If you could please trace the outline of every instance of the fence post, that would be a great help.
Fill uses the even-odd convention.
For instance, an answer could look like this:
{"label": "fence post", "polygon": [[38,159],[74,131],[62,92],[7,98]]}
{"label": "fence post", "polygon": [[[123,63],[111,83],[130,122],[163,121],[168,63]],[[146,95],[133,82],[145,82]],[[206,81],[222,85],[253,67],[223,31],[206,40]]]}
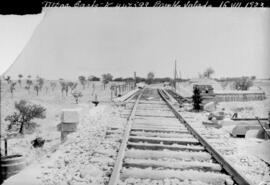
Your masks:
{"label": "fence post", "polygon": [[111,92],[111,102],[113,99],[113,88],[112,86],[110,90]]}
{"label": "fence post", "polygon": [[8,149],[7,138],[4,139],[5,151],[5,156],[9,155],[8,154]]}
{"label": "fence post", "polygon": [[270,112],[269,110],[268,117],[268,123],[270,129]]}
{"label": "fence post", "polygon": [[121,94],[121,85],[119,85],[119,94]]}

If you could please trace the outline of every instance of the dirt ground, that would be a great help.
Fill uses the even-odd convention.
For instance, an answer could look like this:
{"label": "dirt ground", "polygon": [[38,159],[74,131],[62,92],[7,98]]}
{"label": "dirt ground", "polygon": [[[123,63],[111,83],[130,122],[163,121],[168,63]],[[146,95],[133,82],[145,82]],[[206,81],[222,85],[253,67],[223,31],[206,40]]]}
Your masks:
{"label": "dirt ground", "polygon": [[[44,155],[36,155],[37,158],[32,160],[31,164],[18,174],[8,179],[4,182],[4,185],[18,185],[22,184],[35,185],[52,185],[56,184],[67,185],[77,185],[75,184],[85,185],[92,184],[99,185],[107,184],[109,179],[108,175],[112,172],[112,168],[116,159],[118,149],[119,149],[126,119],[120,117],[120,110],[124,107],[106,104],[104,104],[87,110],[86,114],[82,115],[77,131],[69,135],[65,143],[59,145],[52,150],[47,150],[52,148],[52,142],[47,142],[43,149],[32,149],[33,152],[42,154]],[[54,140],[59,143],[59,138]]]}
{"label": "dirt ground", "polygon": [[[75,104],[74,98],[70,95],[62,97],[60,89],[55,88],[55,92],[51,91],[45,92],[44,90],[38,97],[33,90],[30,94],[24,89],[17,89],[13,96],[8,92],[2,92],[1,111],[1,117],[2,121],[1,128],[1,134],[7,124],[4,120],[5,116],[8,115],[14,111],[14,102],[23,98],[33,103],[42,105],[47,109],[46,114],[46,119],[41,120],[39,119],[35,120],[40,126],[35,133],[20,138],[10,139],[8,153],[13,154],[20,153],[26,156],[28,167],[21,173],[11,178],[4,185],[14,184],[21,184],[22,180],[26,180],[26,175],[33,174],[25,183],[31,185],[30,182],[35,185],[68,184],[105,184],[108,180],[108,175],[111,171],[121,139],[125,122],[125,119],[121,118],[120,112],[123,108],[110,103],[111,94],[109,86],[104,90],[102,83],[96,83],[95,93],[91,85],[85,88],[79,87],[84,96],[80,99],[79,104]],[[224,134],[223,145],[231,145],[233,153],[228,153],[229,160],[234,163],[246,173],[250,179],[256,179],[252,182],[259,182],[269,178],[265,173],[269,172],[269,167],[258,158],[243,151],[243,147],[252,142],[256,144],[257,140],[255,141],[240,139],[233,139],[229,137],[225,130],[217,130],[216,128],[215,132]],[[232,112],[237,111],[241,117],[254,117],[252,116],[267,117],[265,115],[270,108],[270,81],[257,81],[256,85],[263,89],[267,95],[267,99],[263,101],[245,102],[223,102],[217,106]],[[81,123],[77,132],[69,136],[69,140],[63,145],[60,144],[60,133],[56,130],[56,126],[60,121],[60,113],[62,108],[75,108],[80,110],[81,119]],[[37,135],[46,138],[46,144],[42,150],[32,148],[30,143]],[[202,114],[192,115],[194,121],[198,123],[205,119],[206,115]],[[94,94],[97,94],[101,104],[96,108],[91,102],[94,98]],[[107,134],[111,127],[117,127],[116,134],[109,136]],[[181,86],[186,87],[184,91],[189,92],[190,87],[187,83]],[[185,116],[190,117],[189,113]],[[1,146],[3,149],[3,142]]]}
{"label": "dirt ground", "polygon": [[[246,118],[253,118],[256,116],[263,118],[267,118],[268,117],[268,113],[270,110],[270,80],[256,80],[251,88],[253,90],[259,90],[265,92],[266,96],[266,99],[262,101],[258,101],[238,102],[219,102],[217,105],[217,109],[220,110],[224,108],[227,112],[233,113],[237,112],[239,117]],[[177,86],[177,92],[184,96],[188,97],[192,96],[192,84],[188,82],[184,82],[182,83],[178,83]],[[204,80],[204,83],[211,84],[215,90],[219,91],[223,91],[221,84],[213,80]],[[228,87],[225,87],[224,91],[229,90],[231,90],[230,84],[226,86]]]}
{"label": "dirt ground", "polygon": [[[186,120],[194,126],[198,128],[199,132],[213,133],[214,135],[218,135],[218,140],[213,140],[212,143],[226,158],[229,162],[235,166],[245,175],[248,180],[254,184],[259,184],[265,182],[270,183],[270,171],[269,164],[263,161],[262,157],[262,153],[258,153],[259,146],[266,145],[264,146],[269,146],[269,141],[253,138],[235,138],[231,137],[229,131],[229,127],[223,127],[219,129],[215,128],[206,128],[202,125],[202,121],[207,121],[207,117],[209,113],[205,112],[199,113],[192,113],[184,112],[183,115]],[[245,118],[254,118],[257,116],[261,118],[268,118],[268,113],[270,110],[270,80],[256,80],[252,88],[253,90],[255,89],[264,91],[266,95],[266,99],[262,101],[236,102],[219,102],[217,105],[217,110],[225,110],[229,119],[236,111],[238,113],[238,117]],[[178,85],[178,92],[183,93],[190,96],[192,93],[192,87],[190,83],[183,83]],[[222,92],[221,86],[215,82],[211,82],[215,91],[215,88]],[[266,156],[270,154],[263,154]]]}
{"label": "dirt ground", "polygon": [[[91,183],[94,184],[102,184],[107,180],[106,175],[111,170],[110,166],[114,160],[116,153],[115,151],[120,144],[121,135],[125,121],[120,115],[119,111],[121,107],[115,105],[111,100],[111,95],[110,84],[107,84],[105,90],[102,82],[92,82],[84,88],[78,84],[77,90],[81,91],[83,96],[77,105],[74,99],[70,92],[66,95],[62,95],[59,83],[55,90],[49,88],[47,92],[45,86],[38,96],[33,89],[29,92],[22,87],[17,86],[13,95],[8,91],[7,86],[2,86],[1,101],[1,135],[5,137],[8,123],[3,119],[8,115],[12,114],[15,110],[14,103],[23,99],[31,103],[40,105],[46,108],[46,118],[33,120],[39,125],[33,133],[8,139],[8,155],[17,154],[22,154],[26,160],[26,168],[20,173],[8,179],[5,184],[31,184],[60,184],[64,183],[77,184],[78,177],[87,184]],[[60,132],[57,131],[57,126],[60,122],[60,114],[62,109],[71,109],[79,110],[80,121],[77,132],[68,136],[68,141],[61,145],[60,136]],[[43,148],[32,148],[31,141],[39,136],[43,137],[45,141]],[[114,138],[107,139],[106,132],[111,127],[116,127],[118,132],[109,136]],[[91,101],[95,100],[95,94],[100,102],[96,108]],[[1,152],[4,151],[4,142],[1,140]],[[94,161],[90,163],[85,163],[90,156]],[[66,171],[67,162],[71,171]],[[81,176],[77,177],[79,169]],[[58,176],[54,174],[57,169]],[[128,93],[128,90],[122,94]],[[89,173],[90,168],[92,169]]]}
{"label": "dirt ground", "polygon": [[[101,82],[92,82],[88,85],[86,85],[85,89],[81,86],[79,84],[76,90],[82,91],[83,97],[80,99],[78,104],[76,104],[74,99],[70,92],[66,95],[62,95],[59,84],[53,91],[50,87],[46,93],[46,83],[41,91],[37,97],[35,90],[31,89],[29,94],[24,88],[17,85],[13,97],[7,88],[7,85],[2,83],[1,96],[1,136],[5,136],[8,123],[4,120],[6,116],[12,114],[15,110],[14,103],[19,101],[23,99],[31,103],[40,105],[46,108],[46,119],[38,119],[32,120],[38,124],[37,129],[31,134],[26,134],[22,137],[12,138],[8,140],[8,154],[14,154],[19,153],[25,155],[29,164],[34,158],[38,158],[42,154],[33,152],[30,142],[37,137],[40,136],[44,138],[51,143],[49,148],[45,148],[45,150],[54,150],[59,146],[59,142],[60,134],[55,127],[60,123],[60,114],[62,109],[72,108],[73,109],[78,109],[81,115],[83,115],[92,108],[94,107],[93,101],[96,95],[101,105],[104,104],[109,103],[111,99],[111,95],[110,84],[107,85],[105,89]],[[2,139],[1,144],[1,154],[4,150],[4,143]]]}
{"label": "dirt ground", "polygon": [[270,165],[264,162],[261,158],[251,151],[256,151],[259,144],[269,143],[268,141],[260,139],[252,138],[232,138],[226,128],[219,128],[219,129],[211,127],[205,127],[202,123],[202,121],[207,121],[207,117],[208,113],[204,112],[197,113],[193,112],[182,112],[181,114],[188,123],[192,125],[195,130],[203,136],[216,150],[220,152],[225,159],[238,170],[242,173],[243,176],[247,179],[253,184],[259,184],[263,182],[270,182]]}

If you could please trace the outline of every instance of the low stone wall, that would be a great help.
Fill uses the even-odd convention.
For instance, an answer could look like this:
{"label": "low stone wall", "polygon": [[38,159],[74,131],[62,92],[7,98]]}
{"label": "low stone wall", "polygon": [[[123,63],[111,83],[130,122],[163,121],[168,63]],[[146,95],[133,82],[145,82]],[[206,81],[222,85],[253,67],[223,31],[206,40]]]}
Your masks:
{"label": "low stone wall", "polygon": [[263,92],[238,92],[236,93],[215,93],[215,101],[220,102],[237,101],[260,101],[266,99],[265,93]]}

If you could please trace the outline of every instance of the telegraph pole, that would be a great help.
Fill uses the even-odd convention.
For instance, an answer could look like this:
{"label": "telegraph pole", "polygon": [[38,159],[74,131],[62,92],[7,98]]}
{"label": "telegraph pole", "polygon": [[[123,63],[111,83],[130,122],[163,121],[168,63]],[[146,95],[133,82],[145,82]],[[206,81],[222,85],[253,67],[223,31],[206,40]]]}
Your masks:
{"label": "telegraph pole", "polygon": [[174,72],[174,77],[173,86],[176,93],[176,84],[177,70],[177,64],[175,59]]}
{"label": "telegraph pole", "polygon": [[134,87],[136,87],[136,72],[134,72]]}

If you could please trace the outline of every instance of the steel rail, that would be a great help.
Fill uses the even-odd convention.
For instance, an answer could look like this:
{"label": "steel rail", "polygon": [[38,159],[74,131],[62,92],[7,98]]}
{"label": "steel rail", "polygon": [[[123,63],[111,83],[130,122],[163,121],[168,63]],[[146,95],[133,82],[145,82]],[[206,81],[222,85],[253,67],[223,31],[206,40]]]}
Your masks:
{"label": "steel rail", "polygon": [[131,125],[133,121],[138,104],[144,90],[144,88],[140,93],[132,109],[132,111],[128,119],[123,138],[119,151],[117,157],[113,170],[112,174],[109,181],[108,185],[116,185],[119,179],[120,173],[120,171],[122,167],[124,157],[125,149],[127,148],[127,144],[129,136],[130,131],[131,129]]}
{"label": "steel rail", "polygon": [[257,118],[259,119],[256,118],[232,118],[233,121],[257,121],[258,119],[261,121],[268,121],[268,118]]}
{"label": "steel rail", "polygon": [[214,158],[217,162],[221,164],[221,165],[224,169],[233,179],[238,185],[251,185],[252,183],[243,176],[243,174],[236,170],[229,162],[225,160],[223,156],[217,151],[203,138],[200,135],[191,125],[184,120],[184,119],[178,112],[175,108],[164,96],[165,93],[161,90],[159,89],[158,91],[160,95],[162,98],[171,109],[179,121],[185,125],[186,125],[187,129],[194,135],[194,137],[198,139],[199,141]]}
{"label": "steel rail", "polygon": [[125,103],[130,101],[132,99],[137,95],[141,93],[142,90],[140,88],[139,90],[131,95],[122,101],[124,102],[125,102]]}
{"label": "steel rail", "polygon": [[267,131],[265,127],[263,126],[258,117],[256,117],[257,120],[264,132],[267,136],[270,140],[270,135]]}

